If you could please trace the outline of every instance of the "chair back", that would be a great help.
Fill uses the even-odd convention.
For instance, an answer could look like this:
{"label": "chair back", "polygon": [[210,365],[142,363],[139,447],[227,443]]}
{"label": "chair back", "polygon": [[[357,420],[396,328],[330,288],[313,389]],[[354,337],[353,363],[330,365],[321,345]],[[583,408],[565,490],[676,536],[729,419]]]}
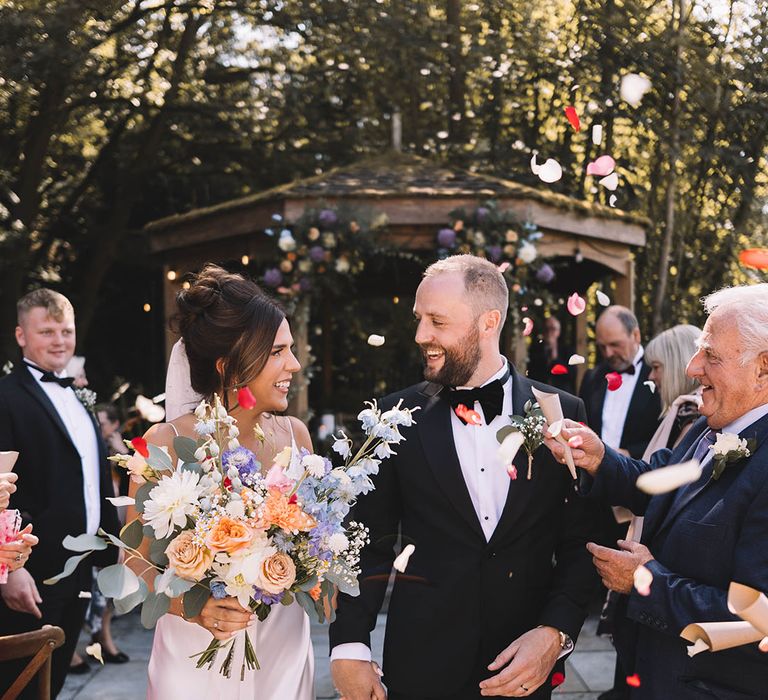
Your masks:
{"label": "chair back", "polygon": [[1,700],[15,700],[37,675],[39,676],[38,689],[38,700],[50,700],[51,666],[51,656],[54,650],[64,643],[65,635],[61,628],[45,624],[41,629],[29,632],[5,636],[0,636],[0,662],[30,658],[29,663],[2,696]]}

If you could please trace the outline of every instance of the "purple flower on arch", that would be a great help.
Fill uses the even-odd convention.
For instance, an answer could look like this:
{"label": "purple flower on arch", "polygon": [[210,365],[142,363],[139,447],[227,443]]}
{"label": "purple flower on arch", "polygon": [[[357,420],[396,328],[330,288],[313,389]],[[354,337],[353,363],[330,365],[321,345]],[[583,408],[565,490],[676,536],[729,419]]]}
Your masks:
{"label": "purple flower on arch", "polygon": [[263,278],[264,285],[275,288],[281,285],[283,281],[283,276],[279,269],[275,268],[270,268],[265,271]]}
{"label": "purple flower on arch", "polygon": [[454,248],[456,241],[456,233],[453,229],[449,228],[444,228],[439,230],[437,237],[438,244],[444,248]]}
{"label": "purple flower on arch", "polygon": [[555,277],[555,273],[552,267],[545,262],[539,269],[536,274],[537,280],[545,284],[549,284]]}
{"label": "purple flower on arch", "polygon": [[327,228],[333,226],[338,222],[338,218],[336,213],[331,209],[324,209],[320,211],[318,218],[319,222],[323,227]]}
{"label": "purple flower on arch", "polygon": [[325,249],[321,246],[312,246],[309,251],[309,256],[312,261],[316,263],[322,262],[325,257]]}

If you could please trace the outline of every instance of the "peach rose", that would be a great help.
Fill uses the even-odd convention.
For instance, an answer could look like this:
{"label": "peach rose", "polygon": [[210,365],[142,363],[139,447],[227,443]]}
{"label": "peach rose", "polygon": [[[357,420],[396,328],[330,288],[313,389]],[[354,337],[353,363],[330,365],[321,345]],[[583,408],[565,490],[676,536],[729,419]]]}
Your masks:
{"label": "peach rose", "polygon": [[171,541],[166,550],[170,566],[174,568],[178,576],[184,579],[195,581],[199,581],[203,579],[213,560],[213,554],[206,548],[194,542],[194,534],[190,529],[182,533]]}
{"label": "peach rose", "polygon": [[253,534],[249,527],[243,523],[225,516],[221,518],[215,526],[208,534],[206,541],[207,546],[214,552],[223,552],[232,553],[247,546],[252,540]]}
{"label": "peach rose", "polygon": [[293,561],[286,553],[279,552],[267,558],[263,562],[260,568],[256,585],[263,590],[269,593],[277,594],[287,589],[294,583],[296,576],[296,569]]}

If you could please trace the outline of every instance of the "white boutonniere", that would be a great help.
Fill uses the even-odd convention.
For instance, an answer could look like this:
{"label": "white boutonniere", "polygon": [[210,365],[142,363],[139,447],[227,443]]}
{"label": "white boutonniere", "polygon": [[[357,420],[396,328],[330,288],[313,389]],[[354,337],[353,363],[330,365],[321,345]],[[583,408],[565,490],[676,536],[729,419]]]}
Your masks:
{"label": "white boutonniere", "polygon": [[73,388],[77,398],[89,413],[94,413],[97,400],[97,394],[93,391],[85,387]]}
{"label": "white boutonniere", "polygon": [[756,441],[754,439],[746,440],[733,433],[718,433],[715,442],[711,447],[714,456],[713,459],[714,464],[712,476],[713,480],[718,480],[727,466],[734,464],[746,458],[750,457],[755,448]]}

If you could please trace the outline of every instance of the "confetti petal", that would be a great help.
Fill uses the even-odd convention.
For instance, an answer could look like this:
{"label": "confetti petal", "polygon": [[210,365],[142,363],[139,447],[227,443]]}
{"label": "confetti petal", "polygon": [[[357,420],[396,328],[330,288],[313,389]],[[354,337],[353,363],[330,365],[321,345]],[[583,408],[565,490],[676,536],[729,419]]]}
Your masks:
{"label": "confetti petal", "polygon": [[615,169],[615,160],[609,155],[603,155],[587,165],[587,175],[592,175],[601,177],[609,175]]}
{"label": "confetti petal", "polygon": [[370,334],[367,340],[368,344],[374,347],[378,347],[382,346],[385,342],[385,337],[380,335],[374,334]]}
{"label": "confetti petal", "polygon": [[247,410],[253,409],[256,405],[256,400],[253,394],[250,389],[246,386],[241,388],[238,392],[237,397],[238,404],[243,408]]}
{"label": "confetti petal", "polygon": [[597,184],[601,185],[611,191],[615,191],[617,188],[619,183],[618,180],[618,175],[615,171],[609,175],[600,179]]}
{"label": "confetti petal", "polygon": [[644,96],[650,89],[652,84],[650,80],[644,76],[634,73],[630,73],[623,76],[621,80],[620,92],[621,99],[630,105],[635,108],[639,106]]}
{"label": "confetti petal", "polygon": [[131,497],[127,496],[120,496],[116,497],[107,497],[106,500],[110,501],[115,507],[134,505],[135,503],[135,499]]}
{"label": "confetti petal", "polygon": [[565,679],[565,675],[560,671],[553,673],[551,680],[551,686],[556,687],[564,683]]}
{"label": "confetti petal", "polygon": [[609,206],[611,207],[615,207],[617,200],[617,196],[613,194],[609,196]]}
{"label": "confetti petal", "polygon": [[651,393],[655,393],[656,389],[656,385],[654,381],[650,380],[648,380],[643,382],[644,385],[648,387],[651,392]]}
{"label": "confetti petal", "polygon": [[561,433],[563,426],[563,420],[553,422],[548,428],[547,431],[551,437],[555,438]]}
{"label": "confetti petal", "polygon": [[645,596],[650,595],[650,588],[653,578],[653,574],[648,568],[643,565],[639,565],[635,570],[633,574],[633,580],[634,586],[640,595]]}
{"label": "confetti petal", "polygon": [[525,440],[525,437],[521,431],[514,430],[506,436],[500,445],[497,451],[498,456],[501,462],[506,465],[511,465]]}
{"label": "confetti petal", "polygon": [[748,267],[760,270],[768,270],[768,248],[752,248],[750,249],[746,249],[740,252],[738,257],[741,264]]}
{"label": "confetti petal", "polygon": [[528,317],[524,317],[522,320],[524,327],[522,334],[525,337],[530,336],[533,330],[534,325],[533,320]]}
{"label": "confetti petal", "polygon": [[130,443],[136,452],[146,459],[149,457],[149,453],[146,439],[139,437],[131,439]]}
{"label": "confetti petal", "polygon": [[562,167],[556,160],[549,158],[541,165],[538,172],[538,176],[540,180],[546,183],[553,183],[559,181],[562,177]]}
{"label": "confetti petal", "polygon": [[580,121],[576,110],[573,106],[569,106],[564,109],[566,117],[571,125],[572,125],[576,132],[580,132]]}
{"label": "confetti petal", "polygon": [[394,559],[393,566],[399,573],[404,573],[410,558],[415,550],[415,546],[412,544],[408,544],[403,549],[399,555]]}
{"label": "confetti petal", "polygon": [[511,464],[507,466],[507,471],[508,475],[511,480],[515,480],[518,478],[518,474],[516,466],[513,464]]}
{"label": "confetti petal", "polygon": [[454,410],[457,416],[463,420],[469,425],[480,425],[483,423],[479,413],[469,408],[463,404],[459,404]]}
{"label": "confetti petal", "polygon": [[636,479],[636,487],[645,493],[652,495],[656,495],[673,491],[682,486],[697,481],[701,475],[703,469],[697,460],[690,460],[686,462],[656,469],[646,472]]}
{"label": "confetti petal", "polygon": [[622,378],[620,373],[614,372],[610,372],[605,375],[605,379],[607,380],[607,389],[610,391],[615,391],[622,386]]}
{"label": "confetti petal", "polygon": [[553,366],[549,372],[553,375],[568,375],[568,368],[563,365],[558,363]]}
{"label": "confetti petal", "polygon": [[593,125],[591,135],[592,143],[597,146],[601,145],[603,132],[603,128],[601,124]]}
{"label": "confetti petal", "polygon": [[86,653],[99,661],[103,666],[104,660],[102,654],[102,649],[100,643],[97,642],[90,645],[85,648]]}
{"label": "confetti petal", "polygon": [[611,302],[610,298],[602,291],[598,290],[596,293],[596,297],[598,302],[601,306],[610,306]]}
{"label": "confetti petal", "polygon": [[584,357],[578,354],[572,354],[567,363],[572,366],[577,365],[584,364],[586,360]]}
{"label": "confetti petal", "polygon": [[138,395],[135,402],[135,408],[143,419],[152,423],[157,423],[163,421],[165,417],[165,411],[163,407],[158,405],[152,400],[142,395]]}
{"label": "confetti petal", "polygon": [[586,305],[586,301],[575,292],[569,296],[566,304],[568,312],[572,315],[576,316],[584,312]]}
{"label": "confetti petal", "polygon": [[629,686],[637,688],[640,687],[641,683],[640,678],[638,674],[633,674],[626,677],[626,682]]}
{"label": "confetti petal", "polygon": [[510,267],[510,263],[506,261],[505,261],[498,265],[499,270],[502,274]]}

